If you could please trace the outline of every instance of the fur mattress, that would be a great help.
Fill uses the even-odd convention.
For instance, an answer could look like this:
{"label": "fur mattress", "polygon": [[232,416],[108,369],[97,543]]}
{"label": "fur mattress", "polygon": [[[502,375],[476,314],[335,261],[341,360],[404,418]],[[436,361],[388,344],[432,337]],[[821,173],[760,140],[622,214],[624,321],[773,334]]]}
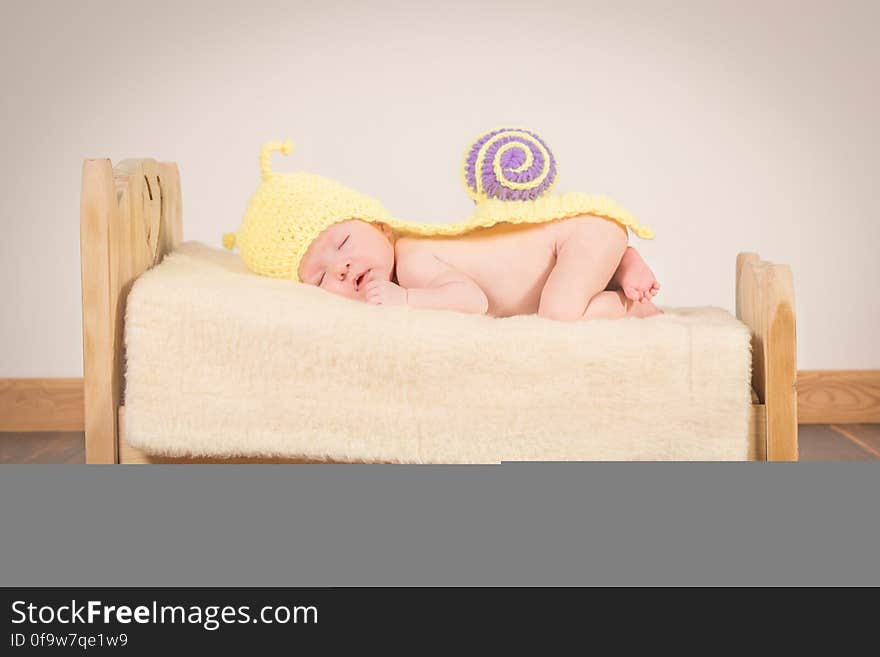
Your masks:
{"label": "fur mattress", "polygon": [[542,460],[748,460],[756,452],[747,439],[750,407],[750,341],[747,327],[720,308],[664,308],[667,314],[642,320],[630,319],[561,323],[531,315],[499,319],[446,311],[367,305],[302,284],[250,274],[236,254],[189,241],[135,281],[127,301],[125,316],[125,435],[129,445],[162,456],[262,456],[425,463],[485,463]]}

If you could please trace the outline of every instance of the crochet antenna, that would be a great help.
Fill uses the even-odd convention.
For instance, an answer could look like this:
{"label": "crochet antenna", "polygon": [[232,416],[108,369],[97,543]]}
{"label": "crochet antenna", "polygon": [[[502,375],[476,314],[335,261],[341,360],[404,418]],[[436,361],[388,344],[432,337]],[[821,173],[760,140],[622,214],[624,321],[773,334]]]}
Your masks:
{"label": "crochet antenna", "polygon": [[[260,153],[260,167],[262,180],[266,181],[276,174],[271,170],[271,153],[279,151],[286,156],[293,152],[294,146],[292,140],[287,140],[283,142],[275,141],[263,143]],[[237,240],[237,232],[228,232],[222,234],[222,243],[225,248],[231,250],[236,246]]]}
{"label": "crochet antenna", "polygon": [[263,180],[267,180],[273,173],[271,169],[271,153],[279,151],[286,156],[293,152],[293,143],[290,139],[284,142],[267,142],[262,147],[260,157],[260,167]]}

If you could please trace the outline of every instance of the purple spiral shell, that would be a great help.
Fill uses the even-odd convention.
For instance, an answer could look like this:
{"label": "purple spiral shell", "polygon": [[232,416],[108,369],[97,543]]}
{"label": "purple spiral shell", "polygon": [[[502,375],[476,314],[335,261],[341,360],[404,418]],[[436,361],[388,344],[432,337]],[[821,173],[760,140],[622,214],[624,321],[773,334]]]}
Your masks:
{"label": "purple spiral shell", "polygon": [[555,183],[557,172],[555,159],[544,141],[532,131],[518,128],[503,128],[484,133],[468,148],[464,160],[464,179],[469,195],[477,202],[490,198],[502,200],[533,200],[550,190]]}

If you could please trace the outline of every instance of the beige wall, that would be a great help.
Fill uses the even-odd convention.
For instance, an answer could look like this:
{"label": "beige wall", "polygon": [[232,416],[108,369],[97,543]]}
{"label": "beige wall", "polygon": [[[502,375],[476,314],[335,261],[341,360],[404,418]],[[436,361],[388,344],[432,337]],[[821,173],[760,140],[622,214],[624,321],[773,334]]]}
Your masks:
{"label": "beige wall", "polygon": [[800,368],[880,368],[880,347],[874,335],[880,316],[878,247],[880,243],[880,89],[879,2],[768,2],[669,1],[540,3],[528,2],[303,2],[215,3],[117,2],[1,2],[0,7],[0,128],[3,142],[0,261],[0,377],[75,376],[82,374],[78,223],[80,168],[83,157],[153,157],[180,163],[183,189],[184,238],[218,245],[221,232],[234,229],[258,180],[258,149],[263,140],[292,137],[297,150],[275,169],[307,169],[333,177],[380,198],[398,216],[439,223],[462,218],[472,207],[457,178],[460,159],[471,137],[502,124],[531,126],[545,137],[561,163],[557,189],[610,194],[656,230],[657,240],[638,244],[662,283],[661,305],[715,305],[733,310],[735,254],[755,249],[768,259],[792,264],[796,287]]}

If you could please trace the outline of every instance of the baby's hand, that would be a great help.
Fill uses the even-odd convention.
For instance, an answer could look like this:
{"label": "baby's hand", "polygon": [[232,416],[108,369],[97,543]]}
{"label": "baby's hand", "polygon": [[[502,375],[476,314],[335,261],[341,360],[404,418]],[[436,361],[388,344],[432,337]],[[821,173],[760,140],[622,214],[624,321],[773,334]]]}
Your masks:
{"label": "baby's hand", "polygon": [[366,301],[371,304],[378,305],[407,305],[407,294],[406,289],[390,281],[380,280],[374,280],[368,282],[365,287]]}

